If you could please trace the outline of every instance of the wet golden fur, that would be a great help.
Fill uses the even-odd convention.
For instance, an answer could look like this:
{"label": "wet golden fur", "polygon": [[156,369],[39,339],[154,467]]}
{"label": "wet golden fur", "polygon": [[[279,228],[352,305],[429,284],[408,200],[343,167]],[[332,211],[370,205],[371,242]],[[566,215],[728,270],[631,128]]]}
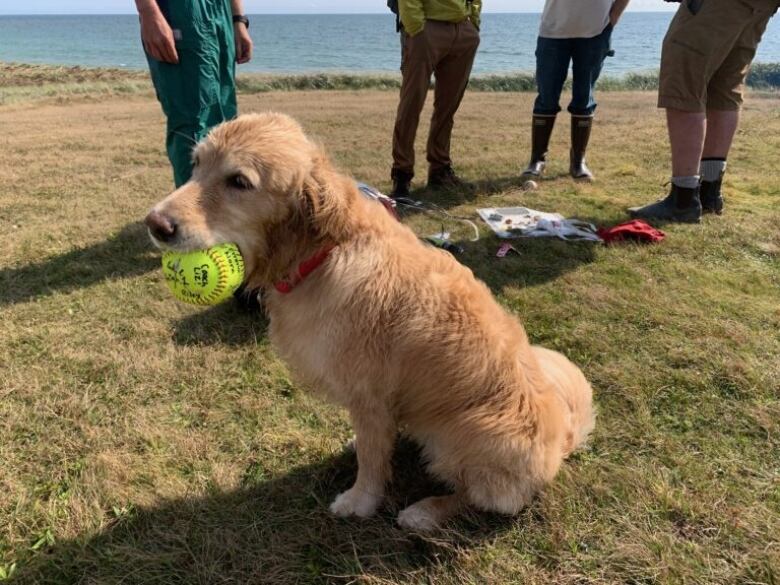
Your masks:
{"label": "wet golden fur", "polygon": [[[177,223],[176,237],[167,247],[191,249],[235,241],[245,257],[249,287],[265,287],[271,339],[278,352],[307,385],[348,410],[354,426],[359,469],[355,485],[335,499],[330,510],[339,515],[371,516],[380,504],[390,475],[390,456],[399,428],[422,445],[431,472],[453,486],[453,496],[423,499],[400,513],[400,524],[422,530],[434,528],[464,506],[515,514],[556,474],[563,459],[586,438],[593,425],[591,388],[578,368],[559,353],[531,346],[520,322],[497,304],[487,287],[449,254],[426,245],[380,206],[362,196],[351,179],[335,171],[322,149],[308,139],[294,120],[279,114],[248,115],[218,127],[196,148],[194,178],[154,208]],[[304,259],[331,243],[336,246],[327,261],[286,296],[276,291],[271,284],[287,277]]]}

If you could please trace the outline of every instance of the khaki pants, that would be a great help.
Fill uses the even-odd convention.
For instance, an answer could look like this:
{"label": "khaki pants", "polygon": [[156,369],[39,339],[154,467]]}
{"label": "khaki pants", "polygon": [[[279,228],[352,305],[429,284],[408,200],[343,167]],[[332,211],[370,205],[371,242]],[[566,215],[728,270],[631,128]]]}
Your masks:
{"label": "khaki pants", "polygon": [[450,143],[455,114],[462,100],[469,78],[473,62],[479,43],[479,32],[469,20],[455,23],[428,20],[421,32],[411,37],[402,32],[402,86],[393,139],[393,170],[413,174],[415,165],[414,144],[420,116],[429,89],[431,74],[435,74],[434,108],[427,147],[427,159],[432,172],[452,164],[450,156]]}
{"label": "khaki pants", "polygon": [[704,0],[699,11],[694,15],[684,0],[671,24],[664,40],[659,85],[659,107],[700,113],[706,110],[738,110],[742,104],[744,83],[762,35],[770,18],[778,6],[778,0]]}

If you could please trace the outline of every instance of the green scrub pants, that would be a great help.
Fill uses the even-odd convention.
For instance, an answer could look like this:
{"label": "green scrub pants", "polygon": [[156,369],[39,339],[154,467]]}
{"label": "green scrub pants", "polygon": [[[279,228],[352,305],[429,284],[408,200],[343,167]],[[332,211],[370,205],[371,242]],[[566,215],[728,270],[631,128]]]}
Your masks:
{"label": "green scrub pants", "polygon": [[189,180],[192,170],[191,150],[212,127],[237,115],[235,80],[235,45],[230,0],[158,0],[158,4],[173,29],[179,64],[162,63],[147,55],[151,76],[158,99],[167,118],[167,153],[173,168],[175,184],[177,188]]}

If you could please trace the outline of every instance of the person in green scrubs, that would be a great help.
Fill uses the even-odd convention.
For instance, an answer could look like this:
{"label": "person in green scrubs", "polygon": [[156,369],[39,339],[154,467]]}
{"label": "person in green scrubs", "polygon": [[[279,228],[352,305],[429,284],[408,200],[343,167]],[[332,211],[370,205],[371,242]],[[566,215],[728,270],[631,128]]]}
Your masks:
{"label": "person in green scrubs", "polygon": [[[253,44],[248,32],[249,22],[243,12],[242,0],[135,0],[140,19],[142,40],[156,94],[167,120],[166,148],[173,169],[174,181],[177,188],[189,180],[192,172],[192,149],[211,128],[237,116],[235,81],[235,65],[249,62],[252,56]],[[259,308],[258,291],[248,291],[242,286],[235,294],[236,301],[247,310]]]}
{"label": "person in green scrubs", "polygon": [[175,185],[179,187],[190,179],[192,168],[191,154],[193,147],[214,126],[237,115],[235,80],[235,63],[246,63],[251,60],[253,44],[248,32],[249,23],[242,10],[242,0],[136,0],[141,26],[141,35],[157,97],[167,118],[167,153],[173,168]]}

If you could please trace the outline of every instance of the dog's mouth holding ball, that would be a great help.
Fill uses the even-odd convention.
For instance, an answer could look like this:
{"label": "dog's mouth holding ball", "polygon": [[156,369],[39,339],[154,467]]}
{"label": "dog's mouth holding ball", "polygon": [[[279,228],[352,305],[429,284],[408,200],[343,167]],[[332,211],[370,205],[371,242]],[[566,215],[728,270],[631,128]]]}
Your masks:
{"label": "dog's mouth holding ball", "polygon": [[223,236],[214,230],[194,229],[188,225],[188,222],[183,222],[175,215],[167,212],[163,202],[153,208],[146,217],[145,221],[150,239],[155,247],[164,253],[182,255],[199,253],[208,254],[215,249],[225,245],[230,245],[237,248],[238,255],[242,255],[241,245],[228,237]]}
{"label": "dog's mouth holding ball", "polygon": [[[163,270],[167,283],[178,299],[193,304],[201,305],[216,304],[223,301],[243,284],[248,272],[244,256],[244,245],[208,226],[208,217],[191,210],[187,214],[188,205],[181,205],[178,197],[182,194],[184,202],[199,188],[196,183],[188,183],[159,203],[149,212],[144,221],[153,245],[163,252],[162,258]],[[222,283],[229,291],[223,294],[204,296],[203,289],[214,278],[208,274],[219,276],[228,275],[229,282]]]}

